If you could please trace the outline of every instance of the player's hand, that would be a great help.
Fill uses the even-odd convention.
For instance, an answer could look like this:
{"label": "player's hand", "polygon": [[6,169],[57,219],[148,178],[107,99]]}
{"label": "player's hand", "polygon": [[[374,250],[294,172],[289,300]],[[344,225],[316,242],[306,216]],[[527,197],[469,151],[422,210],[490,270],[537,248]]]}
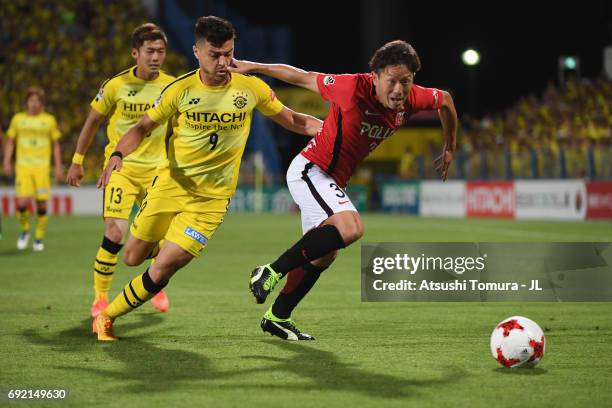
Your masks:
{"label": "player's hand", "polygon": [[56,166],[55,169],[55,179],[57,183],[60,183],[64,181],[64,171],[63,166]]}
{"label": "player's hand", "polygon": [[257,64],[249,61],[243,60],[232,59],[232,63],[228,67],[229,71],[243,74],[247,74],[252,72],[256,72],[257,68]]}
{"label": "player's hand", "polygon": [[12,165],[10,161],[8,162],[5,161],[3,164],[3,171],[5,176],[10,177],[13,175],[13,169]]}
{"label": "player's hand", "polygon": [[448,171],[449,167],[452,162],[453,158],[453,152],[444,147],[441,155],[434,159],[435,168],[438,173],[443,181],[447,181],[446,180],[448,176]]}
{"label": "player's hand", "polygon": [[97,188],[105,188],[109,181],[111,175],[113,171],[119,171],[122,167],[122,160],[119,156],[114,156],[110,158],[110,159],[107,165],[104,169],[102,174],[99,179],[97,183]]}
{"label": "player's hand", "polygon": [[80,182],[84,176],[84,170],[83,166],[78,164],[72,163],[68,171],[66,179],[66,183],[71,186],[80,187]]}

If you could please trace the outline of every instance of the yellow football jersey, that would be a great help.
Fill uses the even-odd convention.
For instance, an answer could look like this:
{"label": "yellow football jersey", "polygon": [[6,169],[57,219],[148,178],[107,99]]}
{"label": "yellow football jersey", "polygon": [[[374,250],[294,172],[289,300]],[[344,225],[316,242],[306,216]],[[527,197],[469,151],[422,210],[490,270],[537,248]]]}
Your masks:
{"label": "yellow football jersey", "polygon": [[49,166],[53,141],[58,140],[61,136],[55,117],[44,111],[37,115],[29,115],[25,112],[21,112],[14,115],[10,122],[9,128],[6,133],[8,138],[16,140],[16,168],[43,168]]}
{"label": "yellow football jersey", "polygon": [[230,198],[236,188],[241,158],[248,138],[253,110],[257,109],[266,116],[279,114],[283,107],[267,84],[256,77],[233,73],[230,82],[224,86],[212,87],[202,83],[199,69],[182,76],[165,88],[152,109],[146,113],[155,123],[162,124],[172,118],[173,132],[168,145],[168,165],[171,176],[189,191],[197,195],[218,198]]}
{"label": "yellow football jersey", "polygon": [[[107,129],[107,135],[109,142],[105,149],[105,164],[121,137],[138,122],[160,94],[164,87],[176,79],[176,78],[161,71],[157,78],[151,81],[146,81],[135,76],[136,66],[119,73],[115,76],[104,82],[97,95],[91,103],[91,107],[103,115],[110,116]],[[150,167],[156,167],[166,161],[165,141],[167,124],[163,123],[144,139],[138,149],[124,159],[125,164],[144,165]]]}

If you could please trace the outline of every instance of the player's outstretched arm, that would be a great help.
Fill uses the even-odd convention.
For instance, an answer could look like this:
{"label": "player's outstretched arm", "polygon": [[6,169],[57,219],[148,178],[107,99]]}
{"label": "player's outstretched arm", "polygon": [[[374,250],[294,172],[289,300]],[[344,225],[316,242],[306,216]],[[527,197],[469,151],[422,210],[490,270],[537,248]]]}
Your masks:
{"label": "player's outstretched arm", "polygon": [[230,71],[246,74],[251,73],[257,73],[269,76],[283,81],[288,83],[308,89],[314,92],[319,93],[317,82],[317,72],[309,72],[289,65],[281,64],[265,64],[233,59],[232,63],[229,68]]}
{"label": "player's outstretched arm", "polygon": [[112,171],[119,171],[122,166],[123,157],[128,155],[137,149],[146,135],[153,131],[153,129],[159,125],[148,117],[146,113],[139,121],[138,123],[131,128],[121,137],[102,174],[98,181],[97,186],[99,188],[103,188],[108,184]]}
{"label": "player's outstretched arm", "polygon": [[315,136],[317,132],[321,129],[323,122],[315,117],[305,114],[296,112],[284,106],[283,109],[276,115],[269,117],[274,121],[286,129],[293,132],[309,136]]}
{"label": "player's outstretched arm", "polygon": [[82,163],[85,155],[94,138],[98,128],[104,119],[104,115],[91,108],[90,111],[82,128],[78,138],[74,156],[73,155],[72,163],[68,171],[66,179],[66,183],[72,186],[80,186],[80,182],[84,175],[84,169]]}
{"label": "player's outstretched arm", "polygon": [[443,181],[447,180],[449,167],[452,162],[454,153],[456,148],[456,138],[458,123],[457,113],[454,104],[452,97],[448,92],[443,92],[443,103],[438,112],[441,121],[444,140],[443,150],[440,156],[434,160],[434,164]]}

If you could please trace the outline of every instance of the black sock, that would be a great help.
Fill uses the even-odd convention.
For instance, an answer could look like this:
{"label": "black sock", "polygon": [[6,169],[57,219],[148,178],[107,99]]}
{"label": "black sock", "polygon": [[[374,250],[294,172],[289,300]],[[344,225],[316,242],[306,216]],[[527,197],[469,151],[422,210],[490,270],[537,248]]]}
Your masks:
{"label": "black sock", "polygon": [[[290,272],[287,279],[285,286],[277,297],[272,307],[272,312],[277,318],[284,319],[288,319],[294,309],[315,284],[319,278],[321,273],[328,267],[320,267],[307,263]],[[292,277],[295,273],[295,278]]]}
{"label": "black sock", "polygon": [[143,285],[145,289],[146,290],[151,293],[156,294],[164,288],[168,283],[168,281],[164,282],[160,284],[155,283],[150,276],[149,272],[149,268],[147,268],[145,272],[142,276],[142,279]]}
{"label": "black sock", "polygon": [[119,253],[123,246],[124,245],[120,243],[116,243],[109,239],[108,237],[104,236],[102,242],[101,247],[110,253],[115,255]]}
{"label": "black sock", "polygon": [[346,246],[337,228],[333,225],[323,225],[323,226],[315,228],[307,232],[294,246],[289,249],[270,265],[272,269],[283,276],[293,269],[311,261],[321,258],[331,252]]}

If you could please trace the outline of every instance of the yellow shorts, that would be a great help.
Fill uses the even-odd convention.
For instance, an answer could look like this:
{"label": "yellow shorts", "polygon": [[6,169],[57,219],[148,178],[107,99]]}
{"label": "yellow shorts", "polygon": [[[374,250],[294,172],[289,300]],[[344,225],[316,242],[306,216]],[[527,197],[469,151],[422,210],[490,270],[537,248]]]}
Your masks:
{"label": "yellow shorts", "polygon": [[49,168],[47,167],[37,169],[32,169],[16,168],[16,177],[15,181],[16,197],[33,197],[39,201],[45,201],[49,198],[51,183],[49,175]]}
{"label": "yellow shorts", "polygon": [[198,196],[186,190],[165,172],[154,182],[140,208],[131,226],[130,231],[135,238],[148,242],[157,242],[163,239],[173,242],[195,257],[200,256],[204,248],[222,222],[229,206],[229,198],[215,198]]}
{"label": "yellow shorts", "polygon": [[134,203],[139,206],[144,198],[148,189],[157,173],[156,169],[125,166],[118,172],[113,172],[110,177],[109,182],[104,190],[103,199],[103,218],[113,218],[128,219],[131,213]]}

